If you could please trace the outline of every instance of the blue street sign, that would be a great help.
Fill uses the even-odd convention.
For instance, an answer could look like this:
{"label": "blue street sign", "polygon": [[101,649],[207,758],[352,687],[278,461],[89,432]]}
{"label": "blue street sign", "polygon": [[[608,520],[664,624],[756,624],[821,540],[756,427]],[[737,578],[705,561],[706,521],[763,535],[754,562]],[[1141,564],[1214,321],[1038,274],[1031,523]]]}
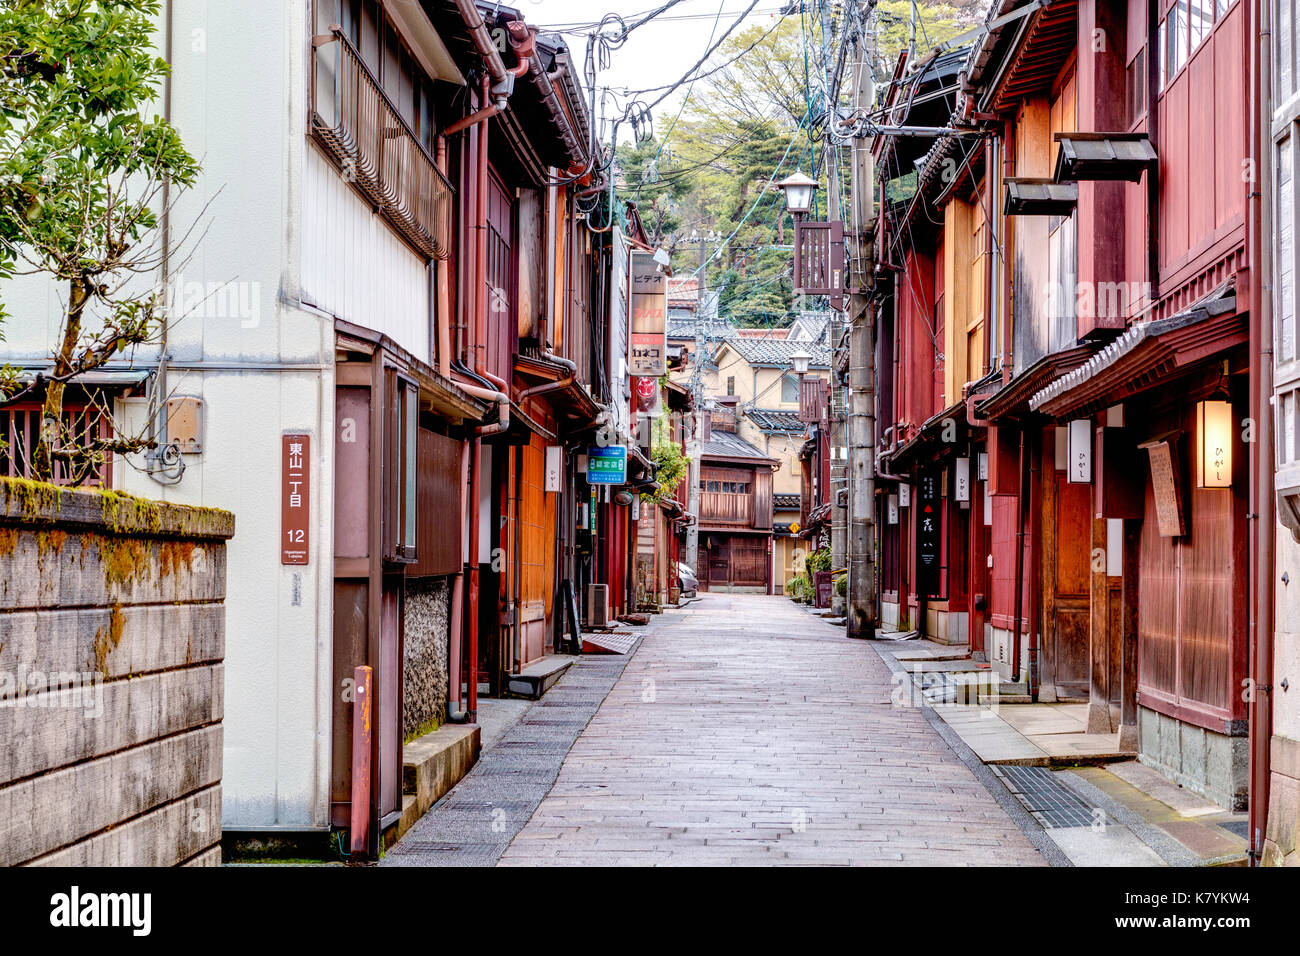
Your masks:
{"label": "blue street sign", "polygon": [[587,474],[588,483],[592,485],[620,485],[626,483],[626,471],[627,451],[625,445],[610,445],[589,447]]}

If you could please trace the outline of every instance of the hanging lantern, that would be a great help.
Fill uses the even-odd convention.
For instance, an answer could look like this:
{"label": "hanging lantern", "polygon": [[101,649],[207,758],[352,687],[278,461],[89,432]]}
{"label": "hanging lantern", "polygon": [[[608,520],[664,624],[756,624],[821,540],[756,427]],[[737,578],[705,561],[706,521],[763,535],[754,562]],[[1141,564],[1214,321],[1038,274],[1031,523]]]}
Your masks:
{"label": "hanging lantern", "polygon": [[1232,476],[1232,444],[1233,420],[1231,403],[1225,399],[1211,398],[1197,403],[1197,458],[1196,462],[1197,486],[1201,488],[1226,488],[1231,486]]}

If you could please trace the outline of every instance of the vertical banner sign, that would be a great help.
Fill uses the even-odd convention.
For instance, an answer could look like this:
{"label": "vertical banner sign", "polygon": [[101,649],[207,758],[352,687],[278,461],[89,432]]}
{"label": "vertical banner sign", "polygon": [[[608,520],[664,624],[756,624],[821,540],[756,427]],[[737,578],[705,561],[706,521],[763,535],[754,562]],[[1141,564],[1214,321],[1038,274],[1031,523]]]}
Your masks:
{"label": "vertical banner sign", "polygon": [[563,482],[563,446],[547,446],[545,456],[545,492],[561,492]]}
{"label": "vertical banner sign", "polygon": [[310,482],[309,475],[310,451],[310,436],[305,434],[286,434],[282,436],[281,553],[281,565],[307,565],[309,549]]}
{"label": "vertical banner sign", "polygon": [[917,570],[916,588],[918,597],[934,598],[940,596],[941,528],[939,476],[934,473],[920,475],[917,486],[916,524]]}
{"label": "vertical banner sign", "polygon": [[629,297],[630,313],[630,374],[634,376],[656,378],[667,373],[666,360],[667,345],[666,338],[666,278],[651,252],[632,250],[630,254]]}

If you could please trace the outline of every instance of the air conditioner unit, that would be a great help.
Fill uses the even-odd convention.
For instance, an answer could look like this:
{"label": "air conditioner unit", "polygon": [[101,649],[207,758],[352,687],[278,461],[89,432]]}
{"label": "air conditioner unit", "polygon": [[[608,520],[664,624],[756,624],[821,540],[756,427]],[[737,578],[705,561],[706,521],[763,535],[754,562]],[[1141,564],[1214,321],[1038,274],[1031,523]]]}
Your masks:
{"label": "air conditioner unit", "polygon": [[609,623],[609,586],[605,584],[590,584],[587,586],[585,624],[590,627],[607,627]]}

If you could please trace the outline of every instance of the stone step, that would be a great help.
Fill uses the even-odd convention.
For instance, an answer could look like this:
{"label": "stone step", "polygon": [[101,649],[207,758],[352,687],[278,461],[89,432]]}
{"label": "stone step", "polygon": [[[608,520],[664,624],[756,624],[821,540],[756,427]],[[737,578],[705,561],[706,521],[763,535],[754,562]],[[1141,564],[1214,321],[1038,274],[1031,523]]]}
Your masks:
{"label": "stone step", "polygon": [[507,686],[507,693],[511,696],[535,700],[540,699],[560,678],[563,674],[579,657],[568,655],[552,654],[546,656],[522,669],[520,673],[510,676]]}

